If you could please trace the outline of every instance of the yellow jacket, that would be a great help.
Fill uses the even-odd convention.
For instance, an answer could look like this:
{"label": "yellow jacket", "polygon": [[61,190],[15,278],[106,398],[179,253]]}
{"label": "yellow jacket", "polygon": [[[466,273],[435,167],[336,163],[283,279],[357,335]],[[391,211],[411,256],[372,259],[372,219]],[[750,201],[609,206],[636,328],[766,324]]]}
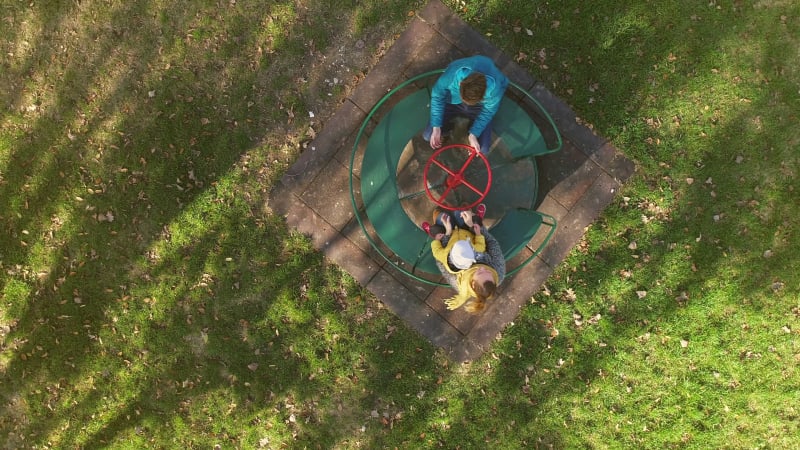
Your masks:
{"label": "yellow jacket", "polygon": [[454,228],[450,236],[447,246],[443,246],[439,240],[434,239],[431,243],[431,248],[434,258],[438,261],[451,273],[456,273],[462,271],[452,271],[448,262],[448,256],[454,244],[460,240],[469,240],[472,246],[476,252],[486,252],[486,238],[482,235],[476,235],[472,232],[461,228]]}

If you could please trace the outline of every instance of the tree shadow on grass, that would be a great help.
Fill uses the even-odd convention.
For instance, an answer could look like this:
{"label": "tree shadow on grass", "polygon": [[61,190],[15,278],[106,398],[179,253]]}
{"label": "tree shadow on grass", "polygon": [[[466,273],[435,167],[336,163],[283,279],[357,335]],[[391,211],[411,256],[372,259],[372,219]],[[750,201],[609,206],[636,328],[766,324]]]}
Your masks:
{"label": "tree shadow on grass", "polygon": [[[59,35],[74,56],[61,62],[57,51],[42,39],[16,72],[18,86],[29,75],[50,76],[42,61],[54,60],[53,70],[61,74],[59,82],[41,87],[42,102],[31,115],[6,116],[5,124],[18,136],[4,163],[0,200],[4,209],[3,226],[9,232],[2,260],[9,269],[3,290],[8,307],[4,314],[3,396],[7,413],[3,428],[8,443],[102,446],[123,437],[138,436],[144,443],[155,434],[166,441],[163,417],[203,429],[204,418],[195,424],[193,402],[250,405],[256,417],[264,400],[288,410],[289,396],[304,404],[322,388],[309,381],[322,376],[316,364],[334,350],[321,323],[327,321],[352,339],[353,333],[337,314],[355,288],[341,282],[335,269],[320,270],[321,261],[304,241],[287,236],[281,223],[253,211],[259,202],[234,189],[236,184],[270,183],[282,170],[261,165],[284,160],[292,154],[274,144],[287,141],[287,111],[303,111],[304,93],[294,87],[294,79],[304,77],[319,86],[316,74],[304,73],[303,60],[308,47],[304,30],[315,29],[321,38],[346,32],[347,22],[313,28],[326,6],[314,5],[313,17],[301,7],[297,18],[275,5],[252,15],[229,4],[223,10],[194,4],[151,10],[137,3],[108,9],[108,16],[94,22],[77,9],[33,9],[29,14],[45,16],[42,36]],[[199,443],[238,438],[239,429],[216,430],[211,423]],[[261,34],[260,24],[280,22],[274,35]],[[21,91],[7,102],[18,111],[24,99]],[[249,155],[255,144],[276,155]],[[344,431],[333,428],[327,431],[335,439]],[[365,351],[363,365],[371,365],[372,355]]]}
{"label": "tree shadow on grass", "polygon": [[[270,138],[271,131],[258,128],[275,119],[267,111],[247,104],[263,100],[242,93],[254,85],[300,111],[301,96],[287,86],[271,91],[262,72],[251,73],[180,49],[201,43],[213,46],[213,26],[196,21],[203,8],[160,11],[165,49],[196,64],[174,65],[150,79],[146,61],[157,67],[156,51],[141,44],[126,49],[140,59],[133,74],[119,74],[116,89],[88,106],[82,99],[92,97],[94,83],[73,80],[53,88],[56,116],[78,121],[83,108],[94,109],[83,128],[48,129],[45,116],[30,126],[6,167],[31,168],[26,175],[43,175],[38,182],[5,168],[0,192],[8,238],[4,241],[4,301],[10,304],[3,320],[14,324],[3,340],[3,430],[7,443],[102,446],[118,439],[206,444],[256,445],[262,434],[242,436],[239,427],[249,427],[304,443],[369,444],[407,442],[427,432],[430,445],[467,446],[488,439],[559,445],[569,441],[561,429],[524,426],[523,422],[548,413],[543,404],[570,389],[582,389],[596,378],[617,350],[647,330],[654,330],[703,297],[705,286],[725,265],[721,252],[737,253],[745,264],[762,256],[750,249],[750,241],[765,239],[779,222],[775,210],[796,200],[797,193],[774,179],[775,198],[743,198],[752,214],[726,216],[730,226],[721,232],[697,205],[708,201],[708,188],[698,182],[693,191],[651,178],[641,181],[674,190],[680,197],[665,228],[646,233],[651,243],[639,242],[639,254],[650,261],[637,269],[626,244],[605,244],[586,268],[594,279],[612,283],[624,269],[633,271],[633,281],[615,297],[591,306],[576,305],[583,318],[602,311],[602,348],[572,332],[550,342],[552,352],[544,351],[551,335],[536,307],[528,308],[493,351],[501,357],[488,384],[454,389],[466,395],[462,415],[451,418],[466,427],[433,428],[441,412],[439,378],[451,374],[409,330],[399,330],[377,305],[359,297],[357,287],[336,281],[339,271],[320,268],[320,258],[303,240],[287,235],[279,221],[252,213],[252,202],[230,186],[248,183],[256,169],[242,159],[254,143]],[[787,275],[796,238],[787,237],[785,243],[775,247],[774,273],[742,278],[743,294],[754,294]],[[640,215],[633,205],[616,203],[601,222],[614,232],[633,233]],[[554,368],[562,354],[574,355],[553,379],[541,384],[526,384],[524,376],[542,368]],[[785,153],[774,152],[775,158],[762,159],[752,183],[784,169]],[[677,271],[678,276],[664,280],[660,267],[697,260],[697,272]],[[129,61],[121,56],[106,63],[99,57],[85,61],[102,67],[90,79],[96,79]],[[731,163],[721,144],[716,152],[686,157],[703,159],[706,166]],[[293,67],[277,50],[261,62],[275,70]],[[679,230],[702,219],[706,223],[700,243]],[[383,429],[365,436],[340,424],[365,422]],[[748,118],[744,111],[741,118],[711,137],[733,135]],[[111,48],[120,41],[113,28],[96,36]],[[112,23],[123,30],[131,11],[120,10]],[[228,40],[226,45],[245,47],[256,38],[245,33],[240,41]],[[618,60],[645,73],[651,62]],[[82,196],[62,212],[57,198]],[[495,427],[508,416],[518,421],[518,428]],[[753,100],[752,111],[770,106],[766,97]],[[740,179],[731,171],[730,179],[718,178],[715,183],[730,186]],[[636,289],[649,288],[645,302],[634,297]],[[688,307],[675,299],[686,291]],[[610,128],[621,127],[622,120],[610,119]],[[747,240],[732,237],[745,228]],[[726,199],[727,211],[740,200]],[[599,83],[613,86],[612,74]],[[477,397],[484,386],[493,395]],[[69,73],[81,73],[77,60]],[[340,392],[321,392],[333,384]],[[419,405],[412,417],[408,404]],[[476,365],[494,360],[490,354]],[[645,93],[644,83],[633,94]]]}

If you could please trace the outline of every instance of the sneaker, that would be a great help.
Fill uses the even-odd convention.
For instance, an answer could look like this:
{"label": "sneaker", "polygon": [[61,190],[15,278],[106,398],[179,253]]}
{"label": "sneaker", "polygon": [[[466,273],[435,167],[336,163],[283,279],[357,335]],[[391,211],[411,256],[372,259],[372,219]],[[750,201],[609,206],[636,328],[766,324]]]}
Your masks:
{"label": "sneaker", "polygon": [[486,208],[485,204],[482,203],[477,206],[476,211],[479,218],[482,219],[484,218],[486,212]]}
{"label": "sneaker", "polygon": [[423,222],[422,224],[422,228],[429,236],[430,234],[430,224],[427,222]]}

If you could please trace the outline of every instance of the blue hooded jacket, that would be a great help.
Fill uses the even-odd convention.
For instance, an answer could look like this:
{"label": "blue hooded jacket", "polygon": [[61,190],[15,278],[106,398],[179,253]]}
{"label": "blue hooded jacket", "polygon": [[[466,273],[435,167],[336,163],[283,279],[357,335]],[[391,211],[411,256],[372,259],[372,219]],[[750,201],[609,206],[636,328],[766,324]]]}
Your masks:
{"label": "blue hooded jacket", "polygon": [[497,112],[504,94],[509,82],[508,78],[496,67],[491,59],[484,56],[479,55],[452,61],[433,87],[431,102],[431,117],[430,121],[432,127],[442,127],[445,104],[459,104],[463,102],[460,96],[460,83],[472,73],[477,72],[483,74],[486,79],[486,90],[483,100],[479,103],[482,107],[481,112],[471,126],[469,132],[477,137],[481,134]]}

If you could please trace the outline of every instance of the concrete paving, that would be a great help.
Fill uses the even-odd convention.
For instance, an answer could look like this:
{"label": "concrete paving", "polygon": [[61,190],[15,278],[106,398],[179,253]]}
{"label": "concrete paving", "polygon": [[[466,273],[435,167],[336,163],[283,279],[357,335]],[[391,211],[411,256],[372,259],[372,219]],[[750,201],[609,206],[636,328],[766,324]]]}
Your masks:
{"label": "concrete paving", "polygon": [[[585,230],[611,201],[619,188],[634,172],[635,165],[603,138],[579,122],[571,108],[437,0],[432,0],[416,16],[405,31],[336,112],[272,191],[269,203],[273,211],[286,217],[287,225],[307,235],[328,260],[347,271],[398,316],[456,362],[473,360],[488,350],[492,342],[517,315],[581,238]],[[504,281],[496,298],[480,313],[472,315],[462,309],[447,311],[442,300],[454,294],[452,290],[415,281],[391,266],[371,247],[355,217],[350,198],[349,178],[351,153],[360,127],[374,105],[392,88],[415,75],[445,67],[451,60],[477,54],[489,56],[512,81],[530,93],[551,115],[564,140],[561,151],[538,158],[539,176],[538,210],[557,218],[558,226],[550,242],[532,262]]]}

